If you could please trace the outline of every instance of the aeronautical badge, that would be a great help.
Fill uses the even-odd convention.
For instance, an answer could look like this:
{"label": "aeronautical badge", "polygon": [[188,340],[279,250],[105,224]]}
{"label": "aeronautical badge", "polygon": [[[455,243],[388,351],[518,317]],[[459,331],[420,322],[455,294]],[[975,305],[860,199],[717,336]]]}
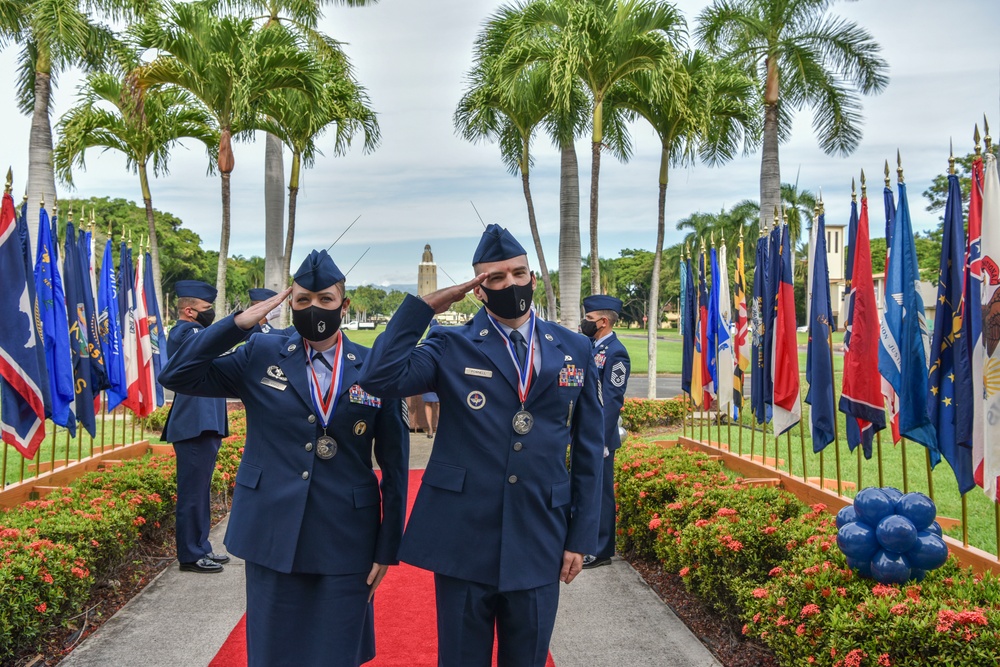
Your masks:
{"label": "aeronautical badge", "polygon": [[281,368],[277,365],[273,365],[267,368],[267,375],[270,377],[283,382],[287,382],[288,380],[287,376],[285,376]]}
{"label": "aeronautical badge", "polygon": [[475,410],[480,410],[486,405],[486,398],[482,391],[475,390],[469,393],[467,397],[467,403],[469,407]]}
{"label": "aeronautical badge", "polygon": [[353,427],[353,431],[356,436],[363,436],[367,429],[367,423],[363,420],[358,420]]}
{"label": "aeronautical badge", "polygon": [[617,362],[612,368],[611,377],[610,379],[612,384],[617,387],[622,387],[626,381],[628,373],[624,363],[622,362]]}
{"label": "aeronautical badge", "polygon": [[598,369],[603,369],[605,365],[606,359],[606,354],[603,350],[594,357],[596,365]]}
{"label": "aeronautical badge", "polygon": [[370,394],[364,391],[358,384],[355,384],[350,387],[349,394],[350,403],[363,405],[371,407],[380,408],[381,406],[381,399]]}
{"label": "aeronautical badge", "polygon": [[567,364],[560,370],[559,379],[559,387],[582,387],[584,384],[584,369],[571,364]]}

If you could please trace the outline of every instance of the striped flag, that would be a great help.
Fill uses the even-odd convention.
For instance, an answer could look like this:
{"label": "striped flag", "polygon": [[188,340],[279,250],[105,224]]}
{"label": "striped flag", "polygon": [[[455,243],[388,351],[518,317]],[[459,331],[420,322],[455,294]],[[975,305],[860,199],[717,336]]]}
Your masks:
{"label": "striped flag", "polygon": [[705,259],[703,250],[699,257],[699,268],[696,305],[697,320],[694,347],[692,382],[692,389],[695,405],[707,410],[710,405],[712,397],[709,391],[711,380],[709,373],[707,355],[708,293],[705,281]]}
{"label": "striped flag", "polygon": [[[888,410],[893,442],[896,445],[900,441],[899,424],[899,400],[894,388],[880,367],[880,384],[885,403]],[[884,270],[884,279],[888,278],[890,266],[890,255],[892,243],[894,221],[896,209],[892,189],[886,184],[883,193],[883,199],[885,218],[886,256]],[[882,355],[881,348],[886,330],[886,305],[885,300],[888,293],[883,288],[883,296],[882,311],[880,317],[880,360]]]}
{"label": "striped flag", "polygon": [[726,245],[723,239],[718,255],[718,278],[719,282],[718,293],[718,325],[716,334],[718,345],[717,363],[718,367],[718,381],[717,388],[719,404],[719,411],[731,416],[733,415],[735,357],[733,349],[733,341],[730,327],[732,320],[732,303],[729,286]]}
{"label": "striped flag", "polygon": [[735,281],[737,318],[736,323],[736,335],[734,345],[736,366],[734,372],[734,399],[738,416],[742,419],[744,400],[744,382],[745,374],[750,365],[751,353],[747,304],[746,299],[744,247],[742,233],[737,248]]}
{"label": "striped flag", "polygon": [[156,406],[155,383],[152,348],[150,338],[149,323],[144,283],[145,279],[145,255],[140,251],[138,259],[138,266],[135,272],[135,311],[134,315],[136,326],[139,407],[138,416],[145,417],[152,413]]}
{"label": "striped flag", "polygon": [[885,415],[878,371],[878,352],[879,326],[871,264],[867,197],[862,197],[860,218],[855,216],[856,208],[852,202],[852,225],[857,232],[851,240],[853,267],[849,297],[848,328],[844,338],[844,367],[839,410],[846,415],[848,443],[851,451],[861,444],[866,458],[871,458],[874,433],[885,428]]}
{"label": "striped flag", "polygon": [[998,477],[1000,473],[1000,390],[1000,183],[995,156],[988,152],[985,158],[982,207],[981,252],[982,356],[982,366],[974,370],[982,377],[982,392],[981,396],[983,428],[983,487],[989,499],[998,500]]}
{"label": "striped flag", "polygon": [[124,311],[119,313],[121,320],[122,347],[127,395],[122,404],[138,416],[142,408],[140,390],[139,332],[136,317],[135,274],[132,262],[131,250],[123,240],[120,244],[120,256],[118,280],[119,284],[119,306],[124,305]]}
{"label": "striped flag", "polygon": [[984,423],[982,410],[983,404],[980,398],[983,394],[983,372],[984,348],[982,338],[982,312],[981,308],[982,280],[981,244],[983,203],[983,182],[984,172],[982,156],[976,155],[972,164],[968,219],[968,234],[964,272],[964,301],[967,306],[963,323],[963,330],[969,346],[969,362],[975,400],[973,404],[972,433],[972,455],[973,477],[976,484],[983,488]]}
{"label": "striped flag", "polygon": [[773,423],[775,436],[780,435],[798,423],[801,417],[801,406],[794,295],[793,287],[790,243],[787,224],[780,227],[780,241],[776,251],[779,256],[773,342]]}
{"label": "striped flag", "polygon": [[0,436],[3,442],[12,445],[24,458],[33,458],[45,436],[45,407],[42,387],[47,381],[45,369],[41,366],[37,351],[40,341],[36,327],[29,284],[32,280],[26,271],[25,258],[18,228],[13,200],[9,192],[5,192],[0,207],[0,266],[4,266],[4,289],[0,291],[0,312],[4,313],[5,324],[0,329]]}
{"label": "striped flag", "polygon": [[829,343],[833,317],[829,289],[829,277],[825,231],[825,215],[820,213],[812,228],[811,241],[809,253],[810,263],[808,274],[811,278],[809,289],[812,295],[809,304],[809,336],[806,377],[809,388],[805,401],[811,405],[810,416],[810,429],[814,452],[818,452],[834,441],[836,413],[834,402],[834,386],[833,365]]}

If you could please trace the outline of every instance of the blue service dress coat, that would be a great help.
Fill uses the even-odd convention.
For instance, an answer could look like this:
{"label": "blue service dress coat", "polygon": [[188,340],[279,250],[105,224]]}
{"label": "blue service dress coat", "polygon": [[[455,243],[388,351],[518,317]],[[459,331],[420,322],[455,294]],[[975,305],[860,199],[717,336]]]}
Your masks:
{"label": "blue service dress coat", "polygon": [[613,331],[593,348],[595,363],[600,374],[604,406],[604,419],[605,445],[611,453],[621,447],[621,440],[618,428],[618,421],[623,406],[626,387],[630,372],[630,358],[625,348]]}
{"label": "blue service dress coat", "polygon": [[401,544],[400,560],[446,576],[497,587],[500,592],[529,589],[558,582],[564,550],[591,554],[597,542],[603,450],[603,418],[590,342],[582,336],[550,322],[536,321],[542,363],[523,407],[534,416],[534,427],[525,435],[516,434],[511,420],[521,408],[514,365],[504,341],[482,308],[468,325],[453,328],[433,327],[424,342],[416,345],[434,314],[425,302],[408,295],[367,358],[359,381],[366,390],[384,397],[403,397],[433,391],[440,397],[440,417],[435,443]]}
{"label": "blue service dress coat", "polygon": [[[409,435],[400,400],[378,400],[358,387],[360,368],[369,350],[344,338],[341,393],[326,432],[338,442],[337,454],[327,461],[316,457],[315,446],[323,431],[310,396],[305,349],[301,336],[255,335],[227,356],[218,356],[248,337],[229,316],[188,340],[163,369],[159,380],[167,388],[193,395],[241,398],[247,414],[247,439],[237,478],[225,544],[231,553],[277,572],[337,575],[368,572],[374,562],[395,565],[404,523],[408,466]],[[381,485],[373,470],[372,451],[382,471]]]}
{"label": "blue service dress coat", "polygon": [[[223,437],[228,436],[229,432],[225,398],[206,398],[180,393],[176,393],[164,427],[163,440],[173,443],[195,438],[205,431],[217,433]],[[183,320],[177,322],[170,330],[167,342],[167,351],[168,359],[174,356],[188,338],[204,330],[200,324]]]}

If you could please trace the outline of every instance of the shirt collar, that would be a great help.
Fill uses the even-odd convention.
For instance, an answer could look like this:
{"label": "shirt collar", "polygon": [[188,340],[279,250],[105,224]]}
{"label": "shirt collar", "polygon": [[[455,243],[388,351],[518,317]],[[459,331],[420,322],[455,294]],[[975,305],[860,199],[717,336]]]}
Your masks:
{"label": "shirt collar", "polygon": [[594,348],[598,347],[612,336],[614,332],[612,331],[607,334],[599,339],[596,339],[593,344]]}

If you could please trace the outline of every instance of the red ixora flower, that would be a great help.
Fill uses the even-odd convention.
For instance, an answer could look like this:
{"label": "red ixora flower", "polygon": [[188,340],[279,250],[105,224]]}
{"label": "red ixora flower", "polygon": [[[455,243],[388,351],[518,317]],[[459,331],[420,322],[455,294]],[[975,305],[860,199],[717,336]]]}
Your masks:
{"label": "red ixora flower", "polygon": [[40,613],[45,613],[47,609],[47,604],[46,602],[42,602],[42,603],[36,606],[35,605],[35,610]]}
{"label": "red ixora flower", "polygon": [[755,588],[752,594],[755,598],[760,599],[767,597],[768,593],[767,589],[763,588]]}
{"label": "red ixora flower", "polygon": [[813,616],[818,615],[821,611],[819,606],[815,604],[806,604],[802,609],[800,613],[800,618],[807,618]]}
{"label": "red ixora flower", "polygon": [[843,663],[845,667],[860,667],[864,659],[868,655],[860,649],[852,649],[845,657]]}
{"label": "red ixora flower", "polygon": [[895,597],[899,591],[894,587],[882,584],[876,584],[872,589],[872,593],[877,597]]}
{"label": "red ixora flower", "polygon": [[724,507],[717,510],[717,515],[721,517],[732,516],[737,515],[737,510],[729,508]]}
{"label": "red ixora flower", "polygon": [[654,530],[658,529],[662,525],[662,520],[659,518],[652,518],[649,523],[649,529]]}
{"label": "red ixora flower", "polygon": [[679,575],[683,577],[688,575],[690,571],[690,567],[684,567],[679,571]]}
{"label": "red ixora flower", "polygon": [[884,653],[879,656],[877,664],[881,667],[891,667],[892,664],[888,653]]}

